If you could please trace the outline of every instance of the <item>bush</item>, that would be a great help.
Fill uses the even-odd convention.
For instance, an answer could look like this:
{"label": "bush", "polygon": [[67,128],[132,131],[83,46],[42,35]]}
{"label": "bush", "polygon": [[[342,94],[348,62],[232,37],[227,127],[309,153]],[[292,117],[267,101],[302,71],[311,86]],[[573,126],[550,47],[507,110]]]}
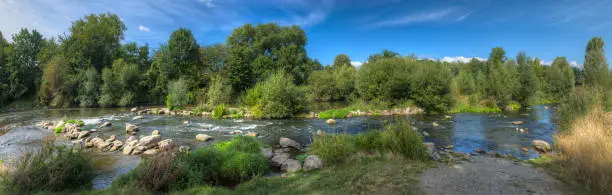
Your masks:
{"label": "bush", "polygon": [[225,114],[227,112],[224,104],[220,104],[222,105],[217,105],[213,111],[212,114],[212,118],[215,119],[221,119]]}
{"label": "bush", "polygon": [[2,182],[9,194],[28,194],[39,191],[55,192],[89,187],[94,176],[90,158],[86,154],[64,147],[57,147],[51,142],[45,142],[39,149],[27,151],[23,156],[19,158],[13,171],[2,175]]}
{"label": "bush", "polygon": [[189,91],[189,87],[186,80],[182,78],[178,80],[171,82],[168,86],[168,94],[166,100],[166,105],[170,110],[179,109],[183,109],[190,101]]}
{"label": "bush", "polygon": [[59,134],[57,133],[62,133],[65,127],[66,126],[58,126],[60,127],[56,127],[54,131],[54,133]]}
{"label": "bush", "polygon": [[143,161],[138,167],[127,174],[123,175],[112,184],[112,189],[119,189],[135,185],[143,189],[151,190],[155,192],[164,192],[198,186],[205,185],[216,185],[226,183],[233,183],[247,180],[253,177],[262,175],[266,172],[268,167],[267,160],[259,151],[261,146],[260,142],[253,137],[239,136],[234,138],[230,141],[217,143],[209,147],[200,148],[188,153],[178,153],[175,158],[170,154],[161,154]]}
{"label": "bush", "polygon": [[449,107],[451,103],[451,94],[450,85],[452,76],[448,67],[445,67],[441,62],[422,62],[417,65],[415,73],[413,76],[411,86],[415,89],[411,95],[417,105],[422,108],[427,112],[437,112],[435,113],[445,112]]}
{"label": "bush", "polygon": [[612,129],[612,115],[609,113],[604,113],[601,108],[595,107],[586,115],[578,118],[571,123],[570,130],[562,133],[556,136],[556,143],[560,152],[562,169],[567,178],[575,179],[594,194],[612,194],[612,159],[612,132],[609,130]]}
{"label": "bush", "polygon": [[351,111],[352,110],[348,108],[344,108],[342,109],[335,109],[324,111],[319,113],[318,117],[321,119],[341,119],[346,117]]}
{"label": "bush", "polygon": [[221,76],[217,76],[212,79],[212,82],[206,94],[207,101],[207,105],[211,107],[217,105],[221,104],[230,103],[231,95],[231,86],[224,81]]}
{"label": "bush", "polygon": [[575,93],[571,93],[567,98],[562,101],[559,107],[558,112],[560,119],[560,126],[559,131],[572,131],[571,125],[574,120],[578,118],[587,114],[590,110],[591,106],[595,104],[597,95],[590,94],[591,92],[584,90],[580,90]]}
{"label": "bush", "polygon": [[425,160],[429,159],[426,149],[423,145],[422,139],[406,122],[400,121],[397,124],[387,125],[383,131],[373,131],[366,133],[354,135],[343,134],[333,135],[315,136],[311,149],[312,152],[322,158],[326,163],[333,164],[341,163],[347,158],[353,155],[357,152],[390,152],[401,155],[412,160]]}
{"label": "bush", "polygon": [[358,70],[356,80],[356,87],[361,97],[368,101],[378,99],[384,101],[391,101],[395,99],[401,99],[409,96],[411,91],[410,81],[412,69],[415,63],[415,59],[409,58],[383,58],[372,62],[366,63]]}
{"label": "bush", "polygon": [[303,110],[305,102],[304,93],[293,82],[291,77],[286,75],[285,73],[280,72],[274,74],[265,81],[257,84],[254,88],[247,91],[247,94],[244,99],[244,103],[253,109],[262,112],[262,117],[271,118],[283,118],[290,117],[302,110]]}

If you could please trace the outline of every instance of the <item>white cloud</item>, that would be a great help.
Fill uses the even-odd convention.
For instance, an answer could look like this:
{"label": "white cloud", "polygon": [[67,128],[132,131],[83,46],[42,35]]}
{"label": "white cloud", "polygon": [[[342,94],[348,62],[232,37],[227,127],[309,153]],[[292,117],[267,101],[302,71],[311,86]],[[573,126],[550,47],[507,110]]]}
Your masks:
{"label": "white cloud", "polygon": [[363,65],[363,62],[355,61],[351,61],[351,65],[357,68],[358,68]]}
{"label": "white cloud", "polygon": [[448,57],[449,56],[441,58],[441,61],[446,62],[460,62],[467,63],[471,61],[472,59],[476,59],[480,61],[484,61],[488,60],[486,58],[474,57],[466,57],[462,56]]}
{"label": "white cloud", "polygon": [[547,61],[549,62],[542,60],[540,60],[541,65],[545,65],[550,66],[552,63],[552,61]]}
{"label": "white cloud", "polygon": [[427,12],[423,12],[415,14],[411,14],[400,17],[373,23],[363,26],[363,28],[368,29],[373,29],[392,26],[403,26],[412,24],[439,20],[453,13],[454,9],[442,9],[444,10],[439,10]]}
{"label": "white cloud", "polygon": [[581,67],[584,65],[580,64],[579,64],[575,61],[571,61],[570,64],[570,66],[575,67]]}
{"label": "white cloud", "polygon": [[464,20],[474,12],[472,11],[469,12],[460,16],[455,19],[456,22],[459,22]]}
{"label": "white cloud", "polygon": [[144,32],[148,32],[151,30],[149,28],[143,25],[139,25],[138,29],[140,29],[138,30]]}

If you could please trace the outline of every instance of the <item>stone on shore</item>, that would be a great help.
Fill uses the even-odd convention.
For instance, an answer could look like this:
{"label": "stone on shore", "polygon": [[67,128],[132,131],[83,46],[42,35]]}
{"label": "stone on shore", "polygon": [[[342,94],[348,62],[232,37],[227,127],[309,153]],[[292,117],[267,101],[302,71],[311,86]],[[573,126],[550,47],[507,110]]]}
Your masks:
{"label": "stone on shore", "polygon": [[305,159],[303,169],[307,171],[311,170],[318,169],[322,168],[322,161],[318,156],[314,155],[310,155]]}
{"label": "stone on shore", "polygon": [[541,153],[547,153],[552,151],[552,146],[551,148],[550,144],[545,141],[541,140],[534,140],[533,139],[532,144],[535,150]]}
{"label": "stone on shore", "polygon": [[283,137],[281,137],[279,141],[280,146],[286,148],[291,147],[299,150],[300,148],[301,150],[301,145],[297,142],[291,139]]}
{"label": "stone on shore", "polygon": [[151,136],[146,136],[140,139],[139,142],[137,146],[142,146],[146,148],[147,149],[151,148],[157,145],[160,140],[161,142],[161,136],[159,135],[149,135]]}
{"label": "stone on shore", "polygon": [[137,109],[139,108],[135,107],[131,109],[131,112],[135,112],[139,110]]}
{"label": "stone on shore", "polygon": [[286,153],[276,153],[270,160],[270,164],[273,166],[280,167],[290,158],[290,155]]}
{"label": "stone on shore", "polygon": [[209,140],[213,138],[214,137],[204,134],[199,134],[197,135],[196,136],[196,141],[199,141],[204,142]]}
{"label": "stone on shore", "polygon": [[281,169],[281,170],[286,172],[293,173],[298,171],[302,169],[301,163],[297,160],[293,159],[288,159],[282,164]]}
{"label": "stone on shore", "polygon": [[172,150],[176,146],[173,140],[171,139],[166,139],[159,142],[158,141],[158,146],[161,151],[168,151]]}

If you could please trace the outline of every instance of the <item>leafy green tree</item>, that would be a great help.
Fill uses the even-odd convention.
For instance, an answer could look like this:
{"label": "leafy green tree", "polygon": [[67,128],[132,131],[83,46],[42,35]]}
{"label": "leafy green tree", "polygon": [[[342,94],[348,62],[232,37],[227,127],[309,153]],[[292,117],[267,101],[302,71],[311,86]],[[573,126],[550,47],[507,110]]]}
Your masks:
{"label": "leafy green tree", "polygon": [[218,105],[229,103],[231,102],[231,88],[228,83],[227,84],[223,77],[217,75],[217,76],[213,77],[211,84],[208,90],[206,95],[207,99],[207,103],[210,108],[214,107]]}
{"label": "leafy green tree", "polygon": [[573,93],[574,89],[574,85],[575,83],[573,70],[571,68],[565,57],[557,57],[553,62],[551,67],[548,71],[548,83],[549,91],[553,97],[557,100],[561,100],[569,94]]}
{"label": "leafy green tree", "polygon": [[470,95],[477,92],[476,84],[474,75],[473,75],[471,70],[465,69],[461,69],[458,74],[457,76],[457,80],[459,85],[459,92],[462,94],[466,95]]}
{"label": "leafy green tree", "polygon": [[190,97],[189,86],[188,81],[182,78],[179,79],[175,81],[171,81],[168,86],[168,95],[166,101],[166,106],[171,110],[177,109],[181,109],[183,108],[190,103]]}
{"label": "leafy green tree", "polygon": [[447,110],[451,104],[450,87],[452,75],[451,74],[450,69],[439,62],[426,61],[418,64],[413,75],[411,87],[415,89],[411,94],[412,98],[419,107],[424,108],[426,112],[443,112]]}
{"label": "leafy green tree", "polygon": [[200,59],[199,47],[190,29],[180,28],[172,33],[168,42],[168,56],[170,61],[171,67],[169,68],[170,72],[170,79],[174,79],[184,75],[190,75],[195,76],[196,70],[199,63]]}
{"label": "leafy green tree", "polygon": [[224,67],[225,64],[229,56],[229,52],[227,46],[223,44],[213,44],[215,45],[210,45],[203,47],[200,48],[200,54],[203,66],[204,71],[209,71],[218,72],[223,71]]}
{"label": "leafy green tree", "polygon": [[66,81],[68,73],[68,66],[62,55],[56,55],[46,62],[44,66],[45,68],[43,72],[42,77],[41,87],[39,93],[39,100],[41,105],[48,105],[54,107],[64,107],[70,105],[70,99],[71,91],[70,86],[66,85]]}
{"label": "leafy green tree", "polygon": [[395,99],[401,99],[409,96],[411,92],[410,80],[412,69],[417,60],[410,58],[382,58],[371,62],[366,63],[357,71],[356,87],[361,97],[367,100],[372,100],[391,101]]}
{"label": "leafy green tree", "polygon": [[333,69],[336,69],[345,66],[351,66],[351,62],[349,57],[347,55],[343,54],[340,54],[335,57],[334,62],[332,66]]}
{"label": "leafy green tree", "polygon": [[245,104],[251,107],[251,113],[255,113],[255,117],[274,118],[285,118],[290,117],[304,109],[305,100],[303,91],[294,84],[291,76],[282,72],[278,72],[271,75],[266,81],[259,83],[253,88],[248,90],[245,99]]}
{"label": "leafy green tree", "polygon": [[369,63],[373,63],[378,60],[386,58],[393,58],[400,57],[402,56],[398,53],[390,51],[385,49],[380,53],[372,55],[368,57],[368,61]]}
{"label": "leafy green tree", "polygon": [[333,69],[333,75],[335,87],[335,93],[331,97],[335,100],[346,100],[352,95],[355,90],[356,71],[355,67],[350,65],[348,66],[343,66]]}
{"label": "leafy green tree", "polygon": [[3,93],[0,93],[0,106],[2,106],[8,103],[8,98],[9,100],[11,94],[7,93],[9,90],[9,81],[8,79],[10,75],[10,73],[8,65],[8,52],[10,45],[3,36],[1,32],[0,33],[0,91],[3,91]]}
{"label": "leafy green tree", "polygon": [[100,77],[98,73],[95,68],[91,67],[86,70],[86,71],[83,76],[86,78],[82,79],[86,82],[81,83],[80,88],[81,92],[79,93],[80,105],[82,107],[93,107],[96,105],[96,101],[98,100],[99,93],[99,89]]}
{"label": "leafy green tree", "polygon": [[37,57],[44,41],[42,35],[35,30],[31,32],[24,28],[19,33],[13,36],[13,46],[12,55],[9,59],[9,67],[10,75],[9,79],[10,83],[10,89],[8,92],[14,99],[18,99],[24,95],[28,94],[33,95],[38,89],[42,70],[41,72],[39,61]]}
{"label": "leafy green tree", "polygon": [[513,83],[506,81],[509,77],[510,73],[508,73],[508,70],[504,65],[506,61],[505,52],[504,48],[497,47],[493,48],[487,61],[487,67],[485,72],[487,75],[487,83],[486,91],[488,96],[492,97],[496,100],[499,107],[505,106],[510,101],[512,94],[513,90],[511,84]]}
{"label": "leafy green tree", "polygon": [[519,80],[520,86],[519,86],[517,95],[515,96],[517,101],[521,104],[524,108],[528,106],[530,100],[538,90],[539,85],[538,80],[536,73],[533,68],[531,61],[524,52],[520,52],[517,56],[518,67],[519,75]]}
{"label": "leafy green tree", "polygon": [[102,79],[103,83],[101,89],[100,88],[101,94],[100,98],[98,102],[100,106],[105,107],[110,107],[116,105],[117,103],[116,99],[118,98],[118,93],[117,93],[119,89],[117,82],[115,79],[116,77],[111,68],[104,68],[102,71]]}
{"label": "leafy green tree", "polygon": [[70,36],[64,40],[65,51],[64,53],[76,67],[86,67],[86,65],[91,65],[99,70],[106,66],[110,66],[115,58],[120,54],[121,45],[120,42],[124,37],[124,31],[127,29],[125,25],[117,15],[109,13],[96,15],[92,14],[87,16],[72,23],[72,27],[70,29]]}
{"label": "leafy green tree", "polygon": [[584,75],[585,79],[584,84],[588,87],[596,88],[600,90],[606,86],[608,81],[608,66],[604,51],[604,40],[600,37],[593,37],[588,43],[586,49],[586,53],[584,63]]}
{"label": "leafy green tree", "polygon": [[308,83],[309,94],[308,95],[311,100],[320,101],[328,101],[332,100],[334,95],[336,92],[336,88],[335,83],[334,76],[331,70],[319,70],[317,71],[313,71],[310,76],[307,83]]}

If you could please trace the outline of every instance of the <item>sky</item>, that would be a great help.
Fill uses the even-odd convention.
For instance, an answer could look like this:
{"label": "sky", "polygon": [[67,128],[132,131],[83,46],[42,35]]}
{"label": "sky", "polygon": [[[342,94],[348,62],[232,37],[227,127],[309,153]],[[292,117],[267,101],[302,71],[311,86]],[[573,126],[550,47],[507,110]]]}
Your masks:
{"label": "sky", "polygon": [[[368,56],[386,49],[405,55],[414,54],[419,57],[452,61],[468,61],[472,58],[486,59],[493,47],[504,47],[509,58],[514,58],[518,52],[523,51],[528,55],[542,59],[548,65],[558,56],[564,56],[575,66],[581,66],[584,59],[584,50],[589,39],[600,35],[608,44],[612,44],[612,0],[415,0],[409,1],[393,0],[199,0],[0,0],[0,31],[8,38],[22,27],[37,30],[47,37],[67,34],[72,22],[88,14],[110,12],[118,15],[127,27],[124,42],[148,43],[154,49],[167,41],[172,31],[182,27],[191,29],[200,45],[225,43],[232,30],[247,23],[253,24],[274,22],[283,25],[299,25],[304,29],[308,37],[307,51],[309,56],[330,65],[337,54],[347,54],[355,66],[362,64]],[[611,50],[606,50],[606,56],[612,56]]]}

